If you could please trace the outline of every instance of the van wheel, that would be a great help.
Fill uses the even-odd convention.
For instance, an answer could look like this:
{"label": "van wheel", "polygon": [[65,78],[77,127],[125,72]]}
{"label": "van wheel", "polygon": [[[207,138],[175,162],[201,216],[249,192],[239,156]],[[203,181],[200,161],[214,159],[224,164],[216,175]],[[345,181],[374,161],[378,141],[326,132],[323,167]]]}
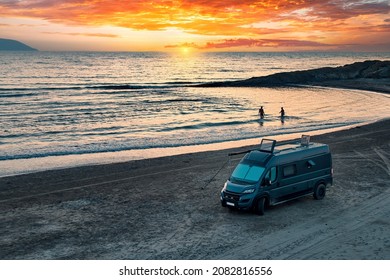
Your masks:
{"label": "van wheel", "polygon": [[321,200],[325,197],[326,191],[326,187],[325,185],[321,183],[322,184],[317,185],[315,188],[313,195],[316,200]]}
{"label": "van wheel", "polygon": [[258,199],[255,207],[255,213],[258,215],[264,215],[265,207],[265,197],[261,197],[263,198]]}

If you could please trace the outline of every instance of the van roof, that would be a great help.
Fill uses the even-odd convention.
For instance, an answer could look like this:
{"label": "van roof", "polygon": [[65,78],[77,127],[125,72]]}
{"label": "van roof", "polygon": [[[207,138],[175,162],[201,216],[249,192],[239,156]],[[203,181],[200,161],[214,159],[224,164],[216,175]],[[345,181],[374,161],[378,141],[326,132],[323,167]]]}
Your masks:
{"label": "van roof", "polygon": [[321,150],[325,150],[322,152],[327,152],[328,150],[328,145],[320,143],[317,143],[311,142],[306,146],[304,146],[298,143],[294,144],[285,144],[278,146],[276,146],[273,152],[274,156],[275,155],[281,154],[280,155],[296,152],[312,151],[311,152],[311,154],[314,150],[318,154]]}
{"label": "van roof", "polygon": [[286,144],[280,145],[275,147],[272,153],[265,152],[260,150],[254,150],[249,153],[245,156],[243,160],[256,162],[261,164],[265,166],[271,159],[275,160],[279,164],[281,164],[298,160],[321,154],[329,153],[330,151],[328,145],[320,143],[315,143],[311,142],[307,145],[301,145],[300,143],[292,144]]}

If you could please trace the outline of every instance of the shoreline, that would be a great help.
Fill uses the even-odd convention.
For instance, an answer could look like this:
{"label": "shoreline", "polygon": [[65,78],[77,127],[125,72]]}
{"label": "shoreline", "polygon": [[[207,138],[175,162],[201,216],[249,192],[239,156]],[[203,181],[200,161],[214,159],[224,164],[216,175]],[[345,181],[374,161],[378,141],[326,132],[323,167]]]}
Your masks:
{"label": "shoreline", "polygon": [[[272,134],[260,137],[238,140],[204,144],[174,147],[141,149],[137,150],[129,150],[110,152],[103,152],[91,154],[81,154],[57,156],[53,156],[38,158],[17,159],[0,162],[1,178],[16,176],[48,171],[82,167],[87,166],[94,166],[110,164],[123,163],[134,161],[143,160],[187,154],[218,151],[245,147],[254,146],[260,142],[262,138],[271,138],[280,141],[292,141],[300,138],[302,134],[308,134],[312,136],[328,133],[351,129],[357,126],[366,125],[387,119],[383,119],[346,125],[337,127],[314,130],[307,130],[299,132]],[[43,163],[45,158],[50,161],[50,167]],[[88,159],[85,158],[87,155]]]}
{"label": "shoreline", "polygon": [[312,84],[312,86],[319,86],[329,88],[347,89],[360,90],[368,91],[370,92],[384,94],[390,94],[390,78],[388,79],[362,79],[346,80],[330,81],[315,83]]}

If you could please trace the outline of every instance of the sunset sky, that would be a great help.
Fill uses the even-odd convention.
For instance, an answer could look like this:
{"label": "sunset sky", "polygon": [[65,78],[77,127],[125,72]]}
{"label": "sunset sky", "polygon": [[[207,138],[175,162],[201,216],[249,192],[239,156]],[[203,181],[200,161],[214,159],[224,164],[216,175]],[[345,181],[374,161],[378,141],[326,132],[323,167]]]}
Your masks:
{"label": "sunset sky", "polygon": [[153,1],[75,0],[0,0],[0,38],[19,40],[41,50],[148,51],[175,51],[179,50],[194,51],[297,51],[308,50],[331,51],[390,51],[390,0],[268,0],[264,1],[246,0],[237,1],[227,0],[157,0]]}

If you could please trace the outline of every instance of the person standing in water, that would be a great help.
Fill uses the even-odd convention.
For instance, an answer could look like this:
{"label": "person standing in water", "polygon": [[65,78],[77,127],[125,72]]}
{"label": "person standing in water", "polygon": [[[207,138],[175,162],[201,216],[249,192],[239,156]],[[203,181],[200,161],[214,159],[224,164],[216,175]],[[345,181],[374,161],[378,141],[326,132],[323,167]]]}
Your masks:
{"label": "person standing in water", "polygon": [[281,107],[280,116],[282,118],[286,117],[285,116],[285,112],[283,107]]}
{"label": "person standing in water", "polygon": [[265,115],[264,110],[262,105],[259,110],[259,115],[262,120],[264,117],[264,113]]}

